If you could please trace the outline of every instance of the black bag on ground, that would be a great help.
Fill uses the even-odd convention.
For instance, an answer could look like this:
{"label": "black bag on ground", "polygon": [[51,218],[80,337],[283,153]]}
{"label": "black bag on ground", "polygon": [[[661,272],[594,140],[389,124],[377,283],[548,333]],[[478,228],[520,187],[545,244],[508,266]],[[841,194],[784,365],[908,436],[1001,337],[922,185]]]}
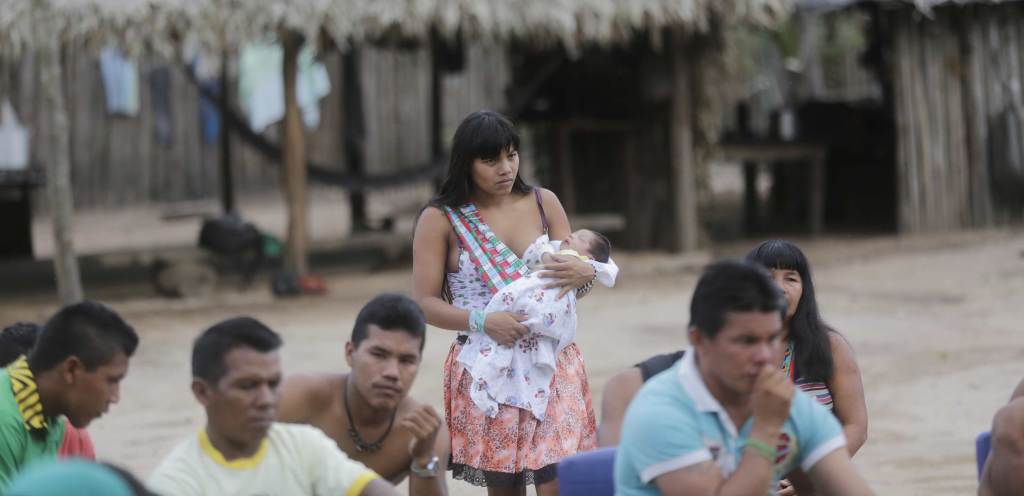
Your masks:
{"label": "black bag on ground", "polygon": [[199,246],[226,257],[229,264],[243,273],[243,286],[248,285],[264,260],[263,253],[263,234],[252,224],[244,221],[235,214],[228,214],[220,217],[204,219],[199,237]]}
{"label": "black bag on ground", "polygon": [[253,249],[261,249],[262,234],[253,224],[243,221],[236,215],[229,214],[220,217],[204,219],[199,238],[199,246],[223,255],[237,255]]}

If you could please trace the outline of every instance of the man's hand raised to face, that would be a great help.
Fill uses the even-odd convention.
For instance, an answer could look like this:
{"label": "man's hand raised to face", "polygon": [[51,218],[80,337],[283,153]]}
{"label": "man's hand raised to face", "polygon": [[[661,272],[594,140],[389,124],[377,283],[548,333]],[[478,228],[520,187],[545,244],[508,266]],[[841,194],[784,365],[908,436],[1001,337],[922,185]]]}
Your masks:
{"label": "man's hand raised to face", "polygon": [[409,453],[415,463],[422,465],[427,464],[434,455],[435,445],[438,433],[442,424],[442,420],[435,410],[430,405],[422,404],[409,411],[400,421],[400,426],[410,431],[414,439],[410,442]]}
{"label": "man's hand raised to face", "polygon": [[752,412],[754,419],[754,426],[764,429],[775,435],[788,417],[795,390],[794,386],[784,371],[769,364],[765,364],[757,377],[752,394]]}

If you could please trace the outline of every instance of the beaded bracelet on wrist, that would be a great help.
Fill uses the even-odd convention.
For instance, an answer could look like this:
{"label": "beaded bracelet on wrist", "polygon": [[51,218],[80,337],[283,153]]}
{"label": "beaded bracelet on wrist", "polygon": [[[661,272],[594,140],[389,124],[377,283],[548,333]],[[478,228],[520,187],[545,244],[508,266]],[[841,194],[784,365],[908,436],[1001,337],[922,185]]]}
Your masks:
{"label": "beaded bracelet on wrist", "polygon": [[576,289],[576,297],[580,298],[588,294],[592,290],[594,283],[595,278],[596,280],[596,271],[594,277],[589,281],[582,286]]}

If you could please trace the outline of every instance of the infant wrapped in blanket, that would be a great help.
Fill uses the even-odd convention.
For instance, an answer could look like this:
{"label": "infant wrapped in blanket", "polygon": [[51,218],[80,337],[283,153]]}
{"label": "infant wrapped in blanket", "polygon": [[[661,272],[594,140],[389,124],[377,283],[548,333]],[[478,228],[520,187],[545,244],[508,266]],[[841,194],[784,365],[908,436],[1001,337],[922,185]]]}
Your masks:
{"label": "infant wrapped in blanket", "polygon": [[[539,277],[535,267],[530,267],[531,273],[498,291],[485,308],[485,313],[506,311],[528,317],[523,323],[530,331],[510,347],[499,344],[484,333],[471,334],[462,347],[458,359],[470,373],[473,379],[471,398],[477,406],[492,418],[498,413],[498,403],[529,410],[539,421],[544,419],[558,354],[574,340],[577,324],[575,292],[571,291],[559,299],[559,288],[544,288],[552,280]],[[619,269],[609,257],[610,244],[604,236],[589,230],[580,230],[573,233],[564,242],[554,241],[542,247],[541,263],[550,263],[574,257],[584,260],[595,268],[597,280],[607,287],[613,286]]]}

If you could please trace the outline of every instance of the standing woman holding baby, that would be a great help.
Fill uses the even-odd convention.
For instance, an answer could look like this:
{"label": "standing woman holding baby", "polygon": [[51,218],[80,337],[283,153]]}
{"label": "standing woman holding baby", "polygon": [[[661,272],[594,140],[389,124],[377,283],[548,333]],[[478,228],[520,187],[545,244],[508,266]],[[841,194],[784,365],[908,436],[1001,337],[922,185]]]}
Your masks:
{"label": "standing woman holding baby", "polygon": [[[438,194],[422,212],[415,228],[413,248],[413,294],[432,326],[459,332],[444,366],[445,417],[453,441],[450,465],[454,477],[488,489],[488,495],[524,495],[526,485],[535,485],[540,496],[557,494],[556,465],[563,457],[596,447],[596,424],[582,356],[575,343],[560,351],[543,422],[526,410],[501,404],[493,418],[477,407],[470,398],[471,376],[457,359],[462,345],[476,333],[485,333],[502,345],[512,345],[529,330],[520,323],[525,318],[506,312],[482,312],[495,291],[528,273],[543,244],[570,236],[570,224],[559,200],[551,191],[527,185],[519,175],[519,137],[511,121],[496,112],[478,111],[466,117],[455,132],[447,176]],[[584,261],[575,260],[544,265],[542,275],[552,278],[551,288],[585,294],[593,284],[595,269]]]}

